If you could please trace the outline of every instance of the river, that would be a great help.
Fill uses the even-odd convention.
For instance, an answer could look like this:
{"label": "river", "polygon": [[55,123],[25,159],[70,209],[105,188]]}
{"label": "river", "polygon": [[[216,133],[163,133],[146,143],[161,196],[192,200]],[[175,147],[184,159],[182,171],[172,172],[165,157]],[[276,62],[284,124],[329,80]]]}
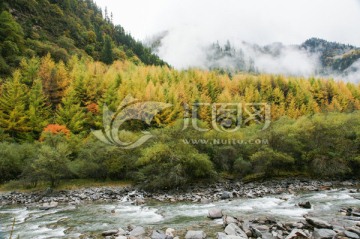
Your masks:
{"label": "river", "polygon": [[[35,207],[15,206],[6,206],[0,207],[0,238],[8,238],[11,228],[13,219],[15,218],[14,236],[18,236],[22,239],[32,238],[36,239],[49,238],[79,238],[80,235],[104,231],[110,229],[125,228],[130,224],[159,229],[173,228],[180,230],[191,228],[197,228],[206,231],[210,237],[214,238],[214,232],[222,230],[222,220],[211,220],[207,218],[208,210],[212,208],[220,208],[224,210],[225,214],[239,216],[244,219],[252,219],[267,216],[272,217],[281,222],[295,222],[301,220],[306,214],[322,218],[335,225],[353,225],[354,221],[346,220],[346,217],[339,212],[341,208],[353,206],[360,207],[360,193],[352,193],[347,189],[301,193],[296,195],[286,194],[250,199],[239,199],[219,201],[208,204],[192,203],[168,203],[150,202],[142,206],[137,206],[125,201],[120,201],[116,203],[99,203],[75,205],[60,205],[54,209],[43,211]],[[298,202],[311,201],[312,209],[304,209],[297,206]]]}

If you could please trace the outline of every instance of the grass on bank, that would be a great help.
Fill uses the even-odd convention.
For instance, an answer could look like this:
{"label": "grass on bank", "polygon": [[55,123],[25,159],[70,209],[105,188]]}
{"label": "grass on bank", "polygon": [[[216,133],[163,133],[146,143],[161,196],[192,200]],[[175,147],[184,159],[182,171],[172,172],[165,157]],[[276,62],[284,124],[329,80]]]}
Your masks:
{"label": "grass on bank", "polygon": [[[96,187],[122,187],[131,186],[133,182],[127,181],[114,181],[110,180],[102,181],[90,179],[73,179],[69,180],[62,180],[59,185],[54,190],[74,190],[83,188]],[[22,181],[18,180],[16,181],[11,181],[4,184],[0,185],[0,192],[16,191],[25,192],[30,192],[43,191],[49,188],[49,182],[39,182],[36,187],[31,187]]]}
{"label": "grass on bank", "polygon": [[[67,180],[62,180],[59,185],[54,189],[58,191],[65,190],[75,190],[84,188],[99,187],[123,187],[132,186],[134,182],[124,180],[120,181],[108,180],[102,181],[91,179],[71,179]],[[0,192],[18,191],[21,192],[32,192],[43,191],[49,188],[50,186],[48,182],[39,182],[36,187],[32,187],[25,182],[20,180],[14,180],[0,185]],[[302,172],[279,172],[278,174],[270,177],[262,173],[250,174],[241,179],[245,183],[256,182],[270,180],[280,180],[288,178],[306,178],[311,179],[311,176]],[[234,175],[224,172],[219,175],[220,181],[224,180],[235,181],[240,180]],[[198,184],[205,184],[199,181]]]}

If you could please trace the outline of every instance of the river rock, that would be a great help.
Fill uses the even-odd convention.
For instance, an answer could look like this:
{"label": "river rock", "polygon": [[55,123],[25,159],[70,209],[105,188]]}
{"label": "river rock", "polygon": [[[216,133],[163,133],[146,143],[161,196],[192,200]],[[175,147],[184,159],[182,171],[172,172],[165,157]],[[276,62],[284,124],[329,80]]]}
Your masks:
{"label": "river rock", "polygon": [[185,239],[205,239],[206,237],[206,235],[204,231],[193,231],[191,230],[187,232],[185,236]]}
{"label": "river rock", "polygon": [[262,234],[259,230],[255,228],[250,226],[250,230],[252,234],[252,237],[258,238],[262,238]]}
{"label": "river rock", "polygon": [[237,219],[236,219],[233,217],[225,215],[224,217],[223,215],[223,224],[225,227],[231,223],[235,223],[236,224],[238,223]]}
{"label": "river rock", "polygon": [[293,229],[291,232],[285,239],[307,239],[311,237],[307,234],[307,233],[302,230],[297,229]]}
{"label": "river rock", "polygon": [[356,239],[360,239],[359,235],[353,232],[347,231],[348,230],[344,231],[344,235],[349,238]]}
{"label": "river rock", "polygon": [[115,237],[115,239],[127,239],[127,237],[122,235]]}
{"label": "river rock", "polygon": [[110,236],[117,235],[119,231],[117,230],[109,230],[102,232],[102,234],[101,235],[105,237],[106,236]]}
{"label": "river rock", "polygon": [[332,239],[336,234],[333,230],[327,229],[315,229],[313,233],[313,238],[316,239]]}
{"label": "river rock", "polygon": [[126,235],[126,231],[124,229],[120,228],[119,227],[117,235]]}
{"label": "river rock", "polygon": [[217,232],[216,234],[216,238],[219,239],[225,239],[227,235],[225,233],[221,232]]}
{"label": "river rock", "polygon": [[58,202],[53,202],[53,201],[49,203],[43,203],[43,205],[38,209],[43,210],[47,210],[55,208],[58,206]]}
{"label": "river rock", "polygon": [[352,212],[352,216],[359,217],[360,217],[360,212]]}
{"label": "river rock", "polygon": [[141,205],[145,204],[145,200],[141,198],[136,198],[134,202],[135,205]]}
{"label": "river rock", "polygon": [[210,209],[208,212],[208,218],[213,219],[218,219],[223,217],[223,214],[221,209],[215,208],[214,209]]}
{"label": "river rock", "polygon": [[154,230],[151,236],[151,239],[165,239],[166,237],[165,233],[162,233],[164,232],[158,230]]}
{"label": "river rock", "polygon": [[239,236],[245,239],[249,238],[248,237],[245,232],[238,227],[235,223],[231,223],[225,228],[225,232],[228,236],[229,235]]}
{"label": "river rock", "polygon": [[307,209],[311,209],[311,204],[308,200],[307,202],[301,202],[297,205],[300,207]]}
{"label": "river rock", "polygon": [[210,204],[211,203],[211,199],[206,198],[202,198],[200,202],[202,204]]}
{"label": "river rock", "polygon": [[231,193],[227,191],[223,191],[225,192],[222,192],[221,197],[222,200],[229,199],[231,198]]}
{"label": "river rock", "polygon": [[265,225],[260,225],[255,228],[261,231],[268,231],[269,229],[269,227]]}
{"label": "river rock", "polygon": [[332,229],[333,227],[332,225],[327,222],[320,219],[311,217],[307,217],[306,220],[309,224],[317,228],[321,228]]}
{"label": "river rock", "polygon": [[172,228],[167,228],[165,234],[167,237],[174,237],[174,232],[176,231]]}
{"label": "river rock", "polygon": [[139,237],[144,235],[145,233],[145,229],[143,227],[139,226],[135,227],[130,233],[129,236],[135,237]]}
{"label": "river rock", "polygon": [[243,239],[243,237],[231,235],[224,235],[226,236],[221,239]]}
{"label": "river rock", "polygon": [[245,220],[242,224],[242,229],[248,237],[251,237],[252,235],[252,231],[250,229],[250,225],[248,220]]}
{"label": "river rock", "polygon": [[127,239],[127,237],[125,236],[119,236],[115,237],[115,239]]}
{"label": "river rock", "polygon": [[356,227],[348,227],[345,229],[351,232],[353,232],[360,236],[360,229]]}

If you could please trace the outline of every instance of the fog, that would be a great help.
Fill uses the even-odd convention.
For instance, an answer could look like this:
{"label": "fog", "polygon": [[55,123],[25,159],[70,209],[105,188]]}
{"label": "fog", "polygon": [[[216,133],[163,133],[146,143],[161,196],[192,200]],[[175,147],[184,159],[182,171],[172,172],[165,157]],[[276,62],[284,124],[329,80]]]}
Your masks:
{"label": "fog", "polygon": [[[108,7],[109,12],[113,12],[115,24],[120,24],[138,40],[145,41],[160,33],[167,31],[167,35],[162,40],[162,44],[158,51],[158,55],[176,68],[181,69],[192,67],[206,67],[204,48],[217,41],[224,42],[228,40],[239,47],[244,42],[265,45],[275,42],[280,42],[287,45],[300,44],[311,37],[315,37],[338,42],[360,46],[360,33],[358,25],[360,21],[360,0],[294,0],[290,1],[286,0],[227,0],[223,1],[209,0],[150,0],[95,0],[100,7]],[[316,56],[310,56],[291,48],[275,59],[264,56],[258,56],[257,63],[259,69],[272,73],[312,74],[314,66],[317,62]]]}

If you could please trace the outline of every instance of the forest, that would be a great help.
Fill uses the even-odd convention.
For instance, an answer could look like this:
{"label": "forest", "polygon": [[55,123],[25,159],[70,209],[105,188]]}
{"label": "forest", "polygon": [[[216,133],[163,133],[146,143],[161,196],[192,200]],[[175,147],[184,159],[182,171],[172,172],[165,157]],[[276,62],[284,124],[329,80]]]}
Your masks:
{"label": "forest", "polygon": [[[280,75],[244,74],[230,75],[215,71],[192,70],[180,71],[164,66],[137,65],[129,61],[116,61],[110,65],[84,58],[73,56],[67,63],[54,61],[50,55],[40,58],[23,59],[18,70],[1,82],[0,109],[1,144],[0,169],[2,183],[18,179],[27,187],[34,187],[40,182],[48,182],[54,187],[63,179],[130,180],[147,189],[166,189],[182,187],[191,183],[212,181],[222,178],[246,178],[250,179],[291,175],[327,178],[351,178],[359,176],[360,162],[360,119],[360,86],[356,84],[328,79],[284,77]],[[261,125],[251,121],[241,125],[241,129],[231,133],[211,129],[205,132],[200,132],[192,127],[183,130],[185,103],[191,106],[193,102],[214,103],[268,103],[271,107],[271,123],[269,129],[263,130]],[[140,131],[148,129],[155,137],[140,147],[128,150],[112,145],[105,144],[96,138],[90,131],[103,128],[103,110],[105,105],[115,112],[122,101],[128,94],[143,102],[152,101],[171,103],[171,107],[160,112],[148,125],[138,120],[132,120],[123,125],[119,132],[121,138],[125,141],[136,139]],[[211,124],[211,109],[202,106],[197,115],[198,125],[207,129]],[[245,142],[260,139],[266,144],[205,144],[201,140],[228,140],[237,139]]]}

